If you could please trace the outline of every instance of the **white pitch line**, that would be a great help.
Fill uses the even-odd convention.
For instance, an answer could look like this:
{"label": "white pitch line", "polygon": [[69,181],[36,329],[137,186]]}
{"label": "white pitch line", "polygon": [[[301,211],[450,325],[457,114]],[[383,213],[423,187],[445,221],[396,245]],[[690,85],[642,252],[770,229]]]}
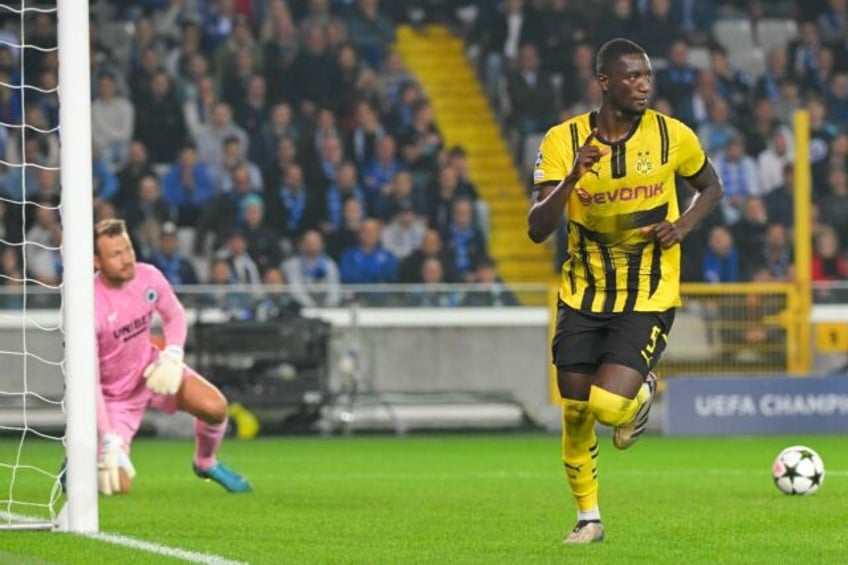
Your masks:
{"label": "white pitch line", "polygon": [[[196,552],[145,541],[118,534],[114,534],[103,532],[77,534],[84,537],[107,543],[113,544],[183,560],[188,562],[209,565],[249,565],[245,562],[231,560],[217,555]],[[27,524],[46,521],[35,517],[0,511],[0,520],[12,520]]]}
{"label": "white pitch line", "polygon": [[208,554],[175,548],[156,543],[144,541],[118,534],[113,534],[101,532],[92,534],[81,534],[85,537],[105,542],[179,559],[189,562],[210,565],[247,565],[247,562],[236,561],[230,560],[223,557],[212,554]]}

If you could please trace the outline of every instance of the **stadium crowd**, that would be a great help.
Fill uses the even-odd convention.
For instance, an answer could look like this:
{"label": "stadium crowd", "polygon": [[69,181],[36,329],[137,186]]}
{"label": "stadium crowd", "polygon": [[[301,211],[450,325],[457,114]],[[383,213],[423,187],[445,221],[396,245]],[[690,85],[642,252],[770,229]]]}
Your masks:
{"label": "stadium crowd", "polygon": [[[99,2],[90,22],[95,219],[117,216],[126,218],[140,257],[158,266],[173,284],[325,284],[487,282],[498,279],[487,249],[486,208],[469,176],[466,151],[445,145],[426,94],[393,48],[397,22],[442,21],[463,37],[484,87],[524,159],[523,145],[557,121],[595,106],[599,99],[594,70],[594,48],[613,36],[631,37],[645,46],[656,65],[654,106],[695,128],[724,180],[726,196],[719,213],[685,243],[684,280],[712,282],[786,280],[792,277],[793,171],[792,109],[804,106],[811,111],[815,223],[814,276],[817,280],[848,279],[848,221],[848,11],[845,0],[768,2],[665,0],[414,0],[380,3],[376,0],[147,0]],[[0,42],[0,123],[0,155],[6,155],[0,176],[3,285],[21,285],[26,278],[54,286],[61,277],[59,213],[57,59],[55,20],[47,13],[28,15],[26,43],[48,49],[19,51]],[[733,49],[717,40],[714,24],[728,18],[755,22],[765,17],[796,21],[797,37],[769,50],[762,74],[732,67]],[[9,43],[20,43],[20,19],[6,15],[0,32]],[[328,292],[323,300],[338,304],[339,293]],[[31,88],[19,88],[22,72]],[[436,302],[449,305],[457,301],[440,297]],[[696,65],[693,54],[707,54]]]}

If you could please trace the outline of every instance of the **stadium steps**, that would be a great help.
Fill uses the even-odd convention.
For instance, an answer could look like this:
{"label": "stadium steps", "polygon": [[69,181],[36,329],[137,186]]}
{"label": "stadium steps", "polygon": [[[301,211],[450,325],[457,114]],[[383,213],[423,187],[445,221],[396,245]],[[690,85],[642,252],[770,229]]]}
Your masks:
{"label": "stadium steps", "polygon": [[420,34],[408,26],[400,26],[398,31],[396,48],[408,68],[417,78],[432,103],[439,127],[448,146],[461,145],[468,151],[471,177],[490,209],[491,231],[489,239],[490,254],[497,261],[499,273],[505,281],[516,283],[548,283],[557,280],[553,268],[553,248],[548,245],[537,246],[526,235],[527,194],[509,147],[501,133],[498,122],[489,105],[472,68],[466,59],[462,42],[442,26],[429,26]]}

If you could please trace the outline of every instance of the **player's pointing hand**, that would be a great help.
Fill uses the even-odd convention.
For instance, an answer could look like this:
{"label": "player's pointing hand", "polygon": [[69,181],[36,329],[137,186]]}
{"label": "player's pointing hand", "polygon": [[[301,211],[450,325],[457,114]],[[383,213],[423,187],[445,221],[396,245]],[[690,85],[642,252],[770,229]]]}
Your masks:
{"label": "player's pointing hand", "polygon": [[601,158],[609,153],[609,148],[601,148],[592,143],[597,135],[597,128],[594,128],[587,137],[580,148],[575,160],[571,171],[569,175],[574,181],[578,180],[594,168]]}

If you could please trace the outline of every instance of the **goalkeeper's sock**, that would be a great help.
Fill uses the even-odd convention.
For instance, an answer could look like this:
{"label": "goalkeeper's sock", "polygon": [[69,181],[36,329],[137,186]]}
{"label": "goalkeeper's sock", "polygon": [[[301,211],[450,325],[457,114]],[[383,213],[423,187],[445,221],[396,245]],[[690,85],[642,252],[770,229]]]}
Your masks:
{"label": "goalkeeper's sock", "polygon": [[598,512],[598,489],[597,468],[599,447],[595,431],[595,419],[588,407],[588,402],[569,399],[563,399],[562,404],[563,425],[562,444],[562,459],[571,491],[581,512]]}
{"label": "goalkeeper's sock", "polygon": [[201,469],[207,469],[213,467],[217,462],[216,454],[223,440],[227,427],[227,419],[220,423],[216,424],[210,424],[198,419],[195,422],[196,448],[194,458],[195,465]]}

